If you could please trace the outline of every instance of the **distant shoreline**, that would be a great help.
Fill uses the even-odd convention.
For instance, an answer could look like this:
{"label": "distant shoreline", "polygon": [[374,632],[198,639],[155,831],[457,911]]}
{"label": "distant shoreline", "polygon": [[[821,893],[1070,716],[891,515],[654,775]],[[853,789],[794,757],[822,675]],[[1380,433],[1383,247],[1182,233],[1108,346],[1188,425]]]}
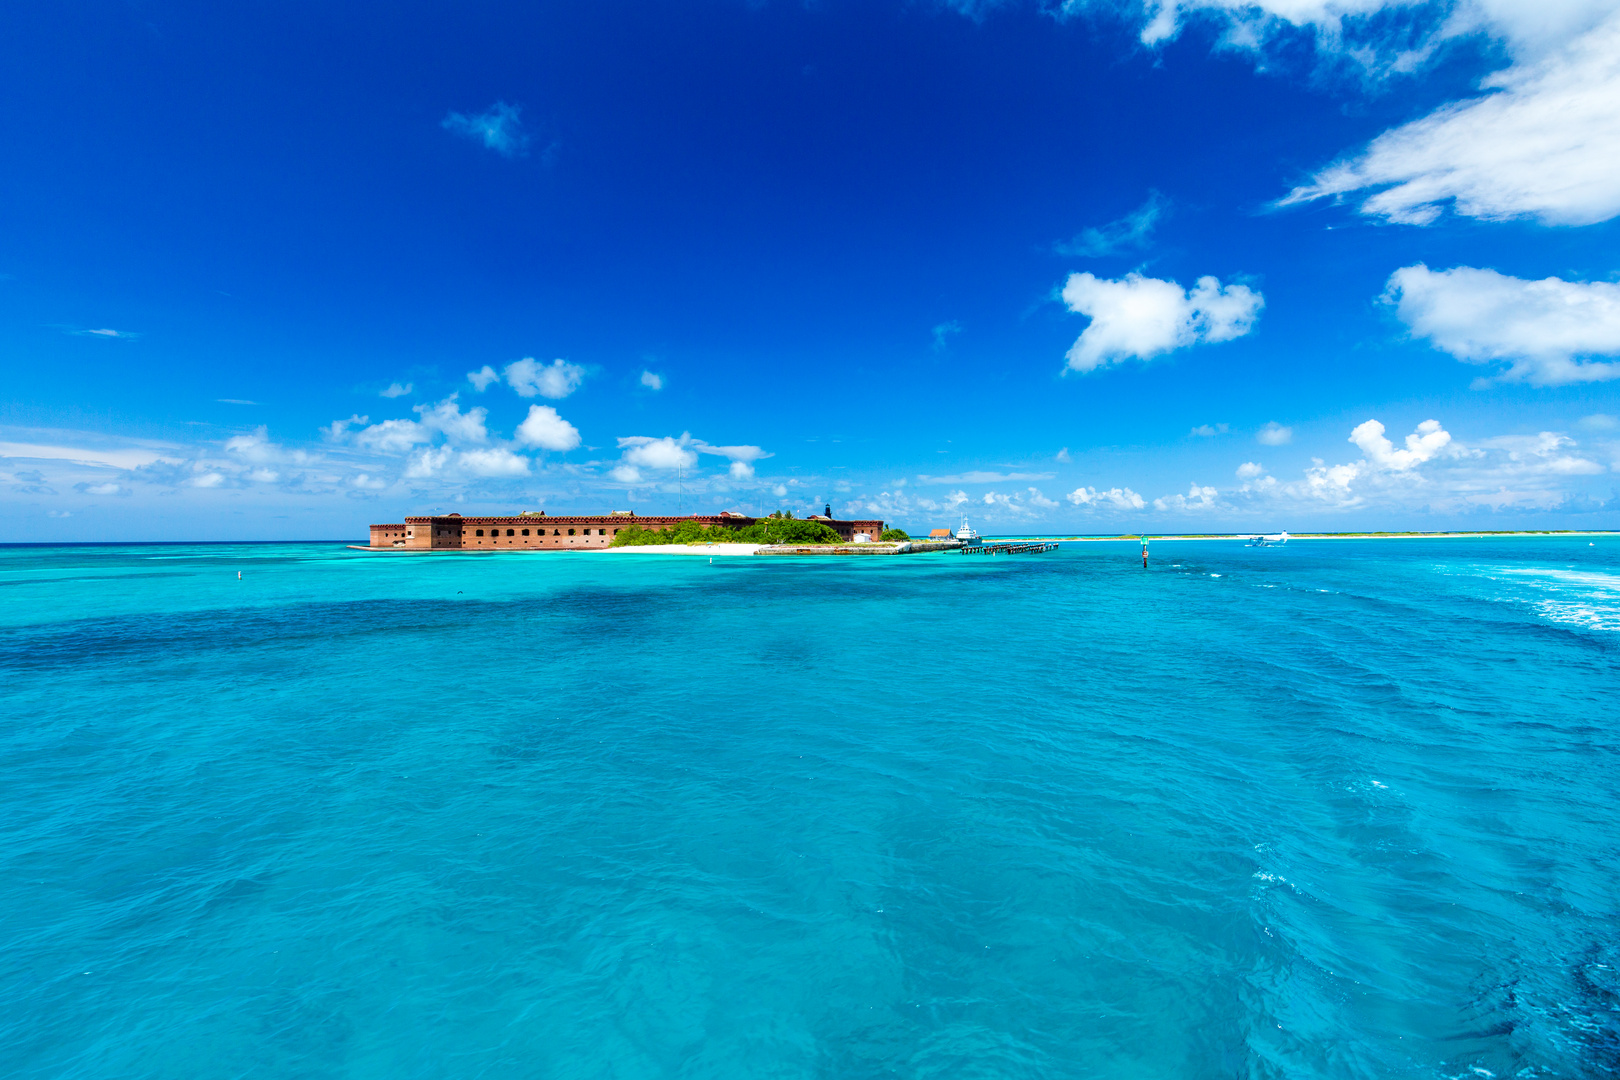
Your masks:
{"label": "distant shoreline", "polygon": [[[1519,531],[1434,532],[1288,533],[1288,540],[1360,540],[1470,538],[1620,536],[1620,530],[1517,530]],[[1144,538],[1150,541],[1177,540],[1250,540],[1256,533],[1228,534],[1158,534],[1146,533],[1099,536],[986,537],[987,542],[1008,543],[1046,541],[1069,542],[1139,542]]]}

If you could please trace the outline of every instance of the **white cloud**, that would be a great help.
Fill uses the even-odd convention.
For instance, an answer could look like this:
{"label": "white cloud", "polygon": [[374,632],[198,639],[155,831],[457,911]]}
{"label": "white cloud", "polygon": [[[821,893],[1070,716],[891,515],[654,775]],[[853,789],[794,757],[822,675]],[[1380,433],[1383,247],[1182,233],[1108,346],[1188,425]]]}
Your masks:
{"label": "white cloud", "polygon": [[1054,460],[1059,463],[1072,463],[1072,458],[1067,447],[1064,447],[1055,455]]}
{"label": "white cloud", "polygon": [[1143,205],[1120,218],[1099,227],[1087,228],[1071,240],[1053,245],[1057,254],[1074,257],[1103,257],[1146,247],[1157,224],[1167,212],[1170,201],[1156,190],[1152,190]]}
{"label": "white cloud", "polygon": [[1229,430],[1229,425],[1224,423],[1213,425],[1205,424],[1194,427],[1189,432],[1189,436],[1205,438],[1213,437],[1219,434],[1226,434]]}
{"label": "white cloud", "polygon": [[1217,504],[1218,492],[1216,488],[1207,486],[1201,487],[1194,481],[1186,495],[1179,494],[1155,499],[1153,505],[1157,511],[1190,511],[1214,508]]}
{"label": "white cloud", "polygon": [[96,448],[9,442],[0,442],[0,458],[11,458],[66,461],[93,467],[105,467],[129,469],[173,459],[174,452],[172,448],[153,449],[144,447]]}
{"label": "white cloud", "polygon": [[424,447],[413,452],[407,460],[404,474],[406,478],[419,479],[432,477],[444,469],[452,456],[452,451],[448,446],[435,447]]}
{"label": "white cloud", "polygon": [[392,399],[408,395],[413,392],[414,384],[409,382],[402,384],[396,381],[392,383],[389,387],[379,392],[381,397]]}
{"label": "white cloud", "polygon": [[1413,433],[1406,437],[1406,448],[1397,450],[1384,434],[1385,426],[1375,419],[1369,419],[1351,431],[1350,441],[1359,447],[1374,466],[1382,469],[1405,470],[1429,460],[1442,450],[1451,440],[1450,434],[1442,429],[1439,421],[1433,419],[1422,422]]}
{"label": "white cloud", "polygon": [[534,358],[530,357],[509,364],[503,370],[505,381],[522,397],[542,396],[553,400],[566,398],[581,385],[587,373],[585,368],[558,358],[548,365],[538,363]]}
{"label": "white cloud", "polygon": [[122,331],[109,328],[75,330],[68,332],[82,336],[92,336],[117,339],[133,339],[142,335],[134,332]]}
{"label": "white cloud", "polygon": [[450,112],[440,124],[444,129],[482,143],[486,148],[506,157],[515,157],[526,153],[530,137],[522,130],[521,107],[498,101],[483,113],[469,114]]}
{"label": "white cloud", "polygon": [[475,407],[461,413],[456,394],[451,394],[447,399],[431,405],[418,405],[412,409],[422,416],[422,424],[428,428],[441,432],[452,441],[482,443],[488,438],[485,420],[488,411],[482,407]]}
{"label": "white cloud", "polygon": [[1613,430],[1620,426],[1620,419],[1613,415],[1599,413],[1582,417],[1578,422],[1578,426],[1588,430],[1603,431]]}
{"label": "white cloud", "polygon": [[1466,445],[1454,439],[1434,420],[1425,421],[1405,439],[1405,449],[1399,449],[1384,436],[1384,426],[1374,419],[1356,426],[1349,439],[1366,455],[1359,461],[1331,465],[1317,458],[1300,481],[1280,485],[1267,476],[1261,484],[1244,489],[1262,497],[1290,501],[1302,508],[1352,509],[1372,505],[1456,512],[1478,507],[1556,508],[1572,499],[1571,480],[1603,474],[1604,466],[1581,455],[1570,437],[1556,432],[1486,438]]}
{"label": "white cloud", "polygon": [[677,469],[691,469],[697,464],[698,456],[690,447],[694,443],[689,434],[683,434],[680,438],[666,437],[657,438],[642,436],[623,437],[618,439],[618,445],[623,451],[621,464],[609,474],[622,483],[636,483],[640,481],[642,468],[657,471],[673,471]]}
{"label": "white cloud", "polygon": [[773,495],[779,498],[784,497],[788,494],[788,488],[782,484],[776,484],[771,490]]}
{"label": "white cloud", "polygon": [[1264,445],[1273,446],[1285,445],[1292,440],[1293,432],[1292,428],[1270,421],[1256,433],[1256,440]]}
{"label": "white cloud", "polygon": [[935,325],[932,330],[933,343],[931,348],[936,352],[944,352],[948,347],[950,338],[961,333],[963,328],[955,319]]}
{"label": "white cloud", "polygon": [[1070,275],[1061,294],[1070,310],[1093,319],[1066,355],[1069,370],[1088,372],[1133,358],[1148,360],[1167,352],[1198,343],[1227,341],[1249,333],[1265,303],[1261,294],[1239,284],[1224,286],[1213,276],[1201,277],[1190,292],[1174,281],[1148,278],[1134,272],[1119,280],[1101,279],[1087,272]]}
{"label": "white cloud", "polygon": [[731,461],[728,472],[731,478],[737,480],[746,480],[755,478],[755,470],[749,462],[740,460]]}
{"label": "white cloud", "polygon": [[351,426],[362,427],[369,423],[369,417],[353,413],[347,420],[336,420],[321,429],[323,436],[332,441],[341,441],[346,435]]}
{"label": "white cloud", "polygon": [[216,472],[208,472],[193,477],[190,481],[191,486],[204,489],[219,487],[225,483],[226,479],[223,474]]}
{"label": "white cloud", "polygon": [[527,417],[518,427],[515,434],[516,440],[520,445],[561,452],[574,449],[580,445],[581,437],[578,429],[562,418],[552,406],[531,405]]}
{"label": "white cloud", "polygon": [[[355,444],[385,452],[400,453],[410,450],[412,446],[432,441],[433,434],[423,425],[407,419],[393,419],[384,421],[361,430],[354,437]],[[342,432],[335,423],[329,431],[335,431],[334,437],[341,437]]]}
{"label": "white cloud", "polygon": [[642,370],[639,380],[641,386],[656,392],[662,390],[664,383],[664,379],[661,375],[654,373],[649,370]]}
{"label": "white cloud", "polygon": [[1101,490],[1091,487],[1080,487],[1064,496],[1068,501],[1078,507],[1093,508],[1101,508],[1105,507],[1127,510],[1139,510],[1144,508],[1146,503],[1142,496],[1130,489],[1117,487]]}
{"label": "white cloud", "polygon": [[1465,267],[1433,272],[1421,263],[1398,270],[1390,277],[1385,297],[1413,333],[1460,360],[1477,364],[1506,361],[1509,366],[1500,379],[1525,381],[1540,386],[1608,380],[1620,376],[1620,364],[1583,361],[1582,357],[1620,354],[1620,285],[1602,282],[1583,283],[1551,278],[1534,281],[1505,276],[1493,270]]}
{"label": "white cloud", "polygon": [[734,462],[752,462],[774,456],[755,445],[712,445],[699,440],[693,440],[690,444],[703,454],[723,456]]}
{"label": "white cloud", "polygon": [[104,483],[86,486],[83,490],[88,494],[102,496],[119,494],[125,490],[118,483]]}
{"label": "white cloud", "polygon": [[1256,478],[1262,475],[1264,471],[1262,464],[1253,462],[1245,462],[1238,467],[1236,471],[1236,475],[1239,479],[1248,480]]}
{"label": "white cloud", "polygon": [[455,460],[459,469],[468,474],[481,477],[509,477],[529,474],[530,469],[528,458],[503,448],[486,448],[462,451]]}
{"label": "white cloud", "polygon": [[[1373,191],[1361,204],[1362,213],[1412,225],[1435,222],[1448,202],[1460,214],[1487,219],[1534,218],[1547,225],[1585,225],[1609,219],[1620,213],[1620,92],[1620,14],[1615,14],[1553,52],[1514,65],[1483,81],[1490,95],[1445,105],[1428,116],[1380,135],[1361,154],[1330,167],[1280,201],[1285,204]],[[1533,37],[1535,24],[1554,25],[1564,15],[1564,34],[1582,22],[1568,19],[1569,6],[1497,2],[1478,20]]]}
{"label": "white cloud", "polygon": [[484,392],[488,386],[498,381],[500,377],[493,367],[487,364],[477,371],[468,373],[467,378],[472,384],[475,390],[479,392]]}
{"label": "white cloud", "polygon": [[361,472],[350,481],[353,487],[363,490],[382,490],[388,486],[388,482],[380,477],[373,477]]}

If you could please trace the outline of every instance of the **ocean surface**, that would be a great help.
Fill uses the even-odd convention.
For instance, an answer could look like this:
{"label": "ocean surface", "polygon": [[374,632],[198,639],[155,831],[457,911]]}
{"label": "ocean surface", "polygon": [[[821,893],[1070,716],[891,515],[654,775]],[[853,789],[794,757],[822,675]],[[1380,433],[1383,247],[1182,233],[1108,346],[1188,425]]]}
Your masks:
{"label": "ocean surface", "polygon": [[0,547],[0,1076],[11,1078],[737,1078],[1614,1077],[1620,1057],[1620,538],[1309,541],[1263,550],[1221,541],[1156,542],[1146,571],[1133,544],[1068,544],[1052,555],[802,560],[534,553],[375,557],[332,545]]}

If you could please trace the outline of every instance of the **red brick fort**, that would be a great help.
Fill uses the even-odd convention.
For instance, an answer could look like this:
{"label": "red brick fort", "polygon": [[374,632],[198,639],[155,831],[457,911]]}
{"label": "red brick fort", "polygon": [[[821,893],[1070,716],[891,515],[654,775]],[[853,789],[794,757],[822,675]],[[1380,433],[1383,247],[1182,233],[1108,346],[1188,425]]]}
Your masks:
{"label": "red brick fort", "polygon": [[[551,516],[540,510],[513,516],[465,517],[458,514],[407,517],[403,523],[371,524],[369,546],[374,549],[434,550],[453,549],[582,549],[607,547],[619,530],[633,524],[647,530],[664,530],[690,520],[702,525],[741,529],[764,520],[726,511],[717,515],[690,515],[682,517],[645,517],[629,512],[590,516]],[[879,540],[885,524],[880,520],[836,520],[822,514],[809,517],[834,529],[843,541]]]}

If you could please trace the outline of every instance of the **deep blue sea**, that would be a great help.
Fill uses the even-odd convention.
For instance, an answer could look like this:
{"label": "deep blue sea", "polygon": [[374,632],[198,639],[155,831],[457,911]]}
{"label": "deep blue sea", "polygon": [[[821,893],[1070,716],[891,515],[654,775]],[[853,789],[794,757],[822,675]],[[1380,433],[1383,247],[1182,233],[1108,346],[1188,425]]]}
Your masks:
{"label": "deep blue sea", "polygon": [[1052,555],[825,560],[540,553],[374,557],[333,544],[0,548],[0,1075],[10,1078],[799,1078],[1610,1077],[1620,1066],[1620,538],[1295,541],[1280,550],[1223,542],[1156,542],[1146,571],[1133,544],[1070,544]]}

